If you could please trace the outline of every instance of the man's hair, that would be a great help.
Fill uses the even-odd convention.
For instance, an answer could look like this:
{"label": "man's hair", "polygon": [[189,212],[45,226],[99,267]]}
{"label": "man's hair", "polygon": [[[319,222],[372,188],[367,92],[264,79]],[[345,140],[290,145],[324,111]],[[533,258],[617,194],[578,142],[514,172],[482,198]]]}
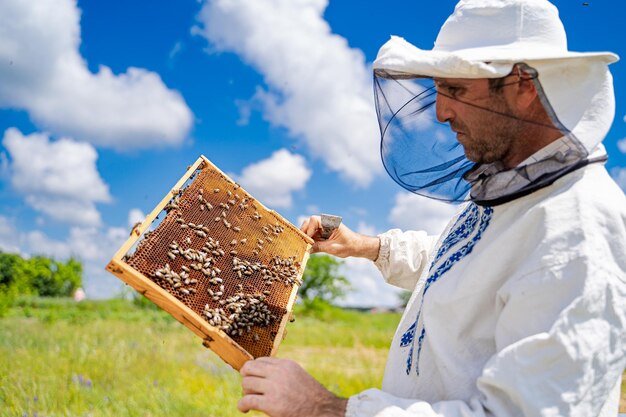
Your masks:
{"label": "man's hair", "polygon": [[508,85],[504,80],[509,76],[517,74],[520,82],[524,79],[534,79],[538,76],[537,72],[534,68],[530,67],[524,63],[516,63],[513,67],[510,73],[506,76],[498,78],[489,78],[488,81],[490,91],[496,93],[500,92],[504,86]]}

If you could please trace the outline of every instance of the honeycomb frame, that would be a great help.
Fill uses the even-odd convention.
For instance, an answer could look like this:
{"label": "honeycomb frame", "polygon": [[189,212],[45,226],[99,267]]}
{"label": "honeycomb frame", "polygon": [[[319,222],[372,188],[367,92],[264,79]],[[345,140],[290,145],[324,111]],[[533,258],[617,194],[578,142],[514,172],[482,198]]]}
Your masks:
{"label": "honeycomb frame", "polygon": [[[130,237],[119,249],[108,264],[106,269],[167,312],[201,338],[204,346],[212,350],[227,363],[237,370],[248,360],[261,356],[274,356],[286,333],[286,325],[292,317],[292,310],[313,240],[273,210],[268,209],[208,160],[205,156],[201,155],[143,221],[132,229]],[[261,324],[244,326],[217,324],[206,313],[233,304],[223,300],[240,299],[238,311],[225,311],[231,317],[243,307],[266,319]],[[195,268],[208,258],[196,263],[197,254],[212,258],[201,270]],[[183,286],[179,274],[183,274],[183,282],[194,282]],[[179,277],[174,283],[172,275]]]}

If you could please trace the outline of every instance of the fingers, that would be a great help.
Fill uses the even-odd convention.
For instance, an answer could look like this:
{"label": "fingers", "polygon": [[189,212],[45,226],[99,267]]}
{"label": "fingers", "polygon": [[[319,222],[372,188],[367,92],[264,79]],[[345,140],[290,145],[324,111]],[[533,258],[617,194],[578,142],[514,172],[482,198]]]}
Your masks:
{"label": "fingers", "polygon": [[255,394],[248,394],[243,397],[238,403],[237,407],[240,412],[246,413],[252,410],[262,410],[263,396]]}
{"label": "fingers", "polygon": [[314,238],[315,236],[320,234],[321,228],[321,220],[320,216],[311,216],[310,218],[304,221],[300,229],[306,234],[310,237]]}
{"label": "fingers", "polygon": [[242,378],[242,384],[243,392],[244,396],[250,394],[262,394],[266,393],[267,380],[263,378],[250,376],[245,376],[247,377]]}
{"label": "fingers", "polygon": [[272,359],[270,358],[256,358],[258,359],[248,361],[244,364],[240,370],[240,374],[244,377],[248,376],[265,377],[270,373],[269,368],[272,362],[261,360],[264,359]]}

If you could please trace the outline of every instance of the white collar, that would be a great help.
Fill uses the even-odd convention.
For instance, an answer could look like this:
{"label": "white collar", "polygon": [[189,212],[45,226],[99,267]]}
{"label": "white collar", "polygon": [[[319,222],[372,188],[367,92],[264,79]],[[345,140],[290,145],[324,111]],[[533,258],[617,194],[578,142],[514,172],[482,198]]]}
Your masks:
{"label": "white collar", "polygon": [[542,160],[559,152],[565,155],[567,152],[572,150],[571,144],[566,141],[565,137],[561,137],[542,148],[517,165],[517,167],[525,166]]}

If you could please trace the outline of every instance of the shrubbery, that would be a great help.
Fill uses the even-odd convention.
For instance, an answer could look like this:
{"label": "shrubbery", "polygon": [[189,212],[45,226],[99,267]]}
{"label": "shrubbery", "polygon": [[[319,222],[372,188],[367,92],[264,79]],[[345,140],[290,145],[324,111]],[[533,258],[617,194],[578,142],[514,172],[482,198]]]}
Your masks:
{"label": "shrubbery", "polygon": [[83,270],[81,262],[75,259],[71,258],[64,262],[41,256],[34,256],[26,260],[19,255],[0,252],[0,317],[8,309],[18,295],[28,295],[46,297],[60,297],[71,296],[77,288],[81,287]]}

